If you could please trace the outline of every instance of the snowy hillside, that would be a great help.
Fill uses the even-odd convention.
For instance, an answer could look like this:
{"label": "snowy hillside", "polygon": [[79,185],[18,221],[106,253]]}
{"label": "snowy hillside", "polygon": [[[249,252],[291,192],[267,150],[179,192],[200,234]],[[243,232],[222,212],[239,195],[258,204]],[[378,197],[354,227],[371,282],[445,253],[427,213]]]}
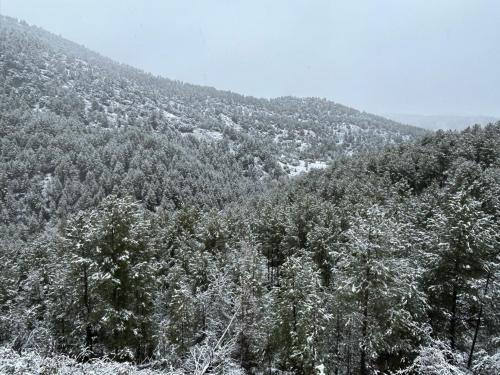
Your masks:
{"label": "snowy hillside", "polygon": [[339,155],[355,153],[385,144],[407,141],[423,134],[423,130],[399,124],[384,118],[362,112],[322,99],[285,97],[269,100],[250,97],[156,77],[125,65],[118,64],[80,46],[35,27],[4,16],[0,23],[0,40],[3,52],[0,59],[1,103],[5,109],[17,107],[19,102],[28,110],[36,112],[50,112],[73,119],[85,125],[112,128],[135,126],[158,132],[168,131],[183,137],[193,137],[200,141],[224,143],[233,153],[252,151],[250,162],[256,169],[265,171],[265,166],[277,162],[283,167],[283,171],[292,175],[309,168],[296,167],[307,164],[312,167],[321,167]]}
{"label": "snowy hillside", "polygon": [[265,100],[159,78],[114,62],[73,43],[17,20],[1,17],[0,26],[0,374],[289,375],[413,374],[498,375],[500,371],[500,124],[471,127],[460,133],[439,131],[430,133],[321,99],[288,97]]}

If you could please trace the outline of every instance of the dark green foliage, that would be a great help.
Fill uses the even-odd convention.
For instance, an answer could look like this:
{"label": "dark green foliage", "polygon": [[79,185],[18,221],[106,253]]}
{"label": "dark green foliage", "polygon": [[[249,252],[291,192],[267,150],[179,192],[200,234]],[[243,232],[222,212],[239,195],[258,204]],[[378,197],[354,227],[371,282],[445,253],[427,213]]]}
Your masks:
{"label": "dark green foliage", "polygon": [[[65,353],[81,360],[104,356],[123,361],[146,362],[163,370],[179,369],[179,373],[266,373],[276,369],[297,374],[370,374],[398,372],[402,374],[469,373],[497,373],[500,330],[500,124],[469,128],[461,133],[439,131],[408,144],[401,141],[424,133],[320,99],[285,98],[262,100],[166,80],[115,63],[43,31],[5,18],[0,33],[0,137],[0,343],[21,353],[29,348],[50,355]],[[334,160],[330,168],[290,180],[283,172],[295,162]],[[383,141],[395,144],[382,150],[374,146]]]}
{"label": "dark green foliage", "polygon": [[[142,164],[135,163],[133,154],[149,143],[159,142],[162,137],[138,133],[132,129],[108,133],[97,130],[43,124],[41,134],[33,123],[3,138],[7,190],[3,197],[5,221],[2,226],[1,341],[20,350],[34,345],[87,358],[106,354],[122,360],[160,359],[174,366],[193,366],[198,359],[216,350],[217,366],[231,368],[237,363],[249,371],[274,367],[300,374],[314,374],[319,367],[338,374],[385,372],[419,368],[438,347],[443,358],[454,354],[449,366],[493,366],[500,321],[498,306],[499,285],[500,149],[481,154],[486,136],[490,144],[500,137],[500,124],[458,133],[438,133],[412,145],[392,147],[380,152],[343,159],[324,172],[316,172],[255,195],[226,199],[222,210],[209,209],[211,196],[192,191],[178,204],[151,203],[151,194],[136,195],[134,186],[161,176],[145,151]],[[46,149],[65,149],[50,167],[41,145],[34,148],[39,157],[24,148],[49,133]],[[426,165],[426,172],[421,174],[420,158],[438,154],[443,162]],[[135,164],[142,175],[135,182],[128,177]],[[68,131],[81,141],[72,143],[65,135]],[[45,165],[46,178],[39,180],[40,168]],[[41,189],[32,191],[33,181],[40,181]],[[11,155],[9,149],[25,150]],[[127,141],[135,139],[135,150]],[[77,152],[66,148],[69,142]]]}

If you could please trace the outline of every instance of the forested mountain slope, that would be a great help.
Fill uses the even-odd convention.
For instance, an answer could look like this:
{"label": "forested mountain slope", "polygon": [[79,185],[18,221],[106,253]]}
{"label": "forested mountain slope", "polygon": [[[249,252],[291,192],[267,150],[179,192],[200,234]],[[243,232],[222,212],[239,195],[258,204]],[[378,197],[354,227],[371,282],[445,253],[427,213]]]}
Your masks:
{"label": "forested mountain slope", "polygon": [[235,153],[249,156],[249,162],[268,173],[273,173],[269,164],[280,162],[287,173],[296,173],[304,168],[306,163],[324,163],[339,155],[369,149],[377,145],[408,140],[424,133],[421,129],[402,125],[384,118],[364,113],[326,100],[311,98],[302,99],[287,97],[269,100],[247,97],[206,87],[191,85],[154,76],[104,58],[80,46],[37,28],[7,17],[1,17],[0,22],[0,42],[2,53],[0,61],[1,103],[3,111],[14,108],[45,113],[51,112],[85,124],[108,128],[139,127],[160,132],[168,131],[177,135],[211,141],[221,141]]}
{"label": "forested mountain slope", "polygon": [[[429,134],[323,100],[287,98],[262,100],[158,78],[115,63],[42,30],[2,16],[0,34],[0,374],[35,373],[261,374],[265,373],[306,374],[498,374],[500,333],[500,123],[454,132]],[[332,160],[331,166],[293,179],[287,178],[306,162],[320,164]]]}
{"label": "forested mountain slope", "polygon": [[147,204],[149,209],[176,210],[187,204],[207,209],[221,209],[228,202],[264,189],[279,180],[315,167],[322,168],[337,157],[415,138],[424,134],[423,130],[405,126],[320,99],[283,98],[274,100],[256,99],[205,87],[190,85],[154,76],[112,61],[69,41],[23,22],[0,16],[0,194],[4,203],[0,210],[1,229],[26,235],[38,233],[48,221],[64,218],[67,213],[94,207],[108,194],[128,195]]}
{"label": "forested mountain slope", "polygon": [[148,373],[194,374],[213,373],[235,374],[285,371],[289,374],[371,374],[396,372],[400,374],[497,374],[500,368],[499,346],[500,340],[500,123],[468,129],[460,134],[439,132],[413,144],[390,147],[383,151],[338,160],[326,171],[317,171],[235,205],[228,204],[223,211],[206,211],[195,205],[186,205],[179,210],[152,210],[128,197],[108,196],[96,206],[67,217],[24,241],[3,237],[0,267],[0,339],[3,345],[0,369],[9,374],[18,369],[50,368],[71,373],[90,371],[140,371],[102,358],[146,364]]}

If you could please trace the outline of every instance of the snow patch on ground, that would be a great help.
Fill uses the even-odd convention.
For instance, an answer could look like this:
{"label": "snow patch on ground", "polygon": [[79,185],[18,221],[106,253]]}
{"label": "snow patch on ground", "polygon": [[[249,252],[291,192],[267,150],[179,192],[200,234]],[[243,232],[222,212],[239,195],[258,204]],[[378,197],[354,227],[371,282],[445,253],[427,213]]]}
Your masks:
{"label": "snow patch on ground", "polygon": [[48,195],[49,188],[53,180],[53,176],[49,173],[48,174],[47,173],[42,181],[42,195],[45,199],[49,196]]}
{"label": "snow patch on ground", "polygon": [[198,128],[193,130],[192,135],[199,140],[210,141],[218,141],[222,139],[223,138],[223,134],[221,132],[204,129],[200,129]]}
{"label": "snow patch on ground", "polygon": [[296,142],[297,150],[301,152],[307,150],[310,146],[310,144],[306,142],[303,142],[299,140],[297,141]]}
{"label": "snow patch on ground", "polygon": [[227,116],[223,114],[221,114],[220,117],[223,122],[227,127],[232,128],[239,131],[240,130],[242,130],[241,126],[235,123],[232,119]]}
{"label": "snow patch on ground", "polygon": [[163,116],[166,118],[174,119],[178,119],[179,117],[167,111],[163,110]]}
{"label": "snow patch on ground", "polygon": [[93,361],[85,363],[81,363],[68,357],[61,355],[50,357],[31,351],[25,351],[21,355],[13,350],[5,347],[0,347],[0,374],[18,374],[29,375],[48,374],[71,375],[110,375],[118,374],[141,375],[180,374],[177,372],[171,372],[157,371],[146,369],[141,370],[137,367],[127,363],[120,363],[105,359],[97,359]]}
{"label": "snow patch on ground", "polygon": [[310,171],[313,169],[323,169],[327,167],[328,163],[324,161],[307,162],[303,160],[299,160],[298,163],[284,163],[279,161],[280,166],[285,172],[291,176],[296,176]]}

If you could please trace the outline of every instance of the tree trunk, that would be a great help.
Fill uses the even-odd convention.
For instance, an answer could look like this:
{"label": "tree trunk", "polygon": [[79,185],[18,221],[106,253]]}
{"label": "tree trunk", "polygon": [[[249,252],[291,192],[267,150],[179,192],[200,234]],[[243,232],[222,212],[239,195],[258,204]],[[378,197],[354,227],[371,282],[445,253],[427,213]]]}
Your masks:
{"label": "tree trunk", "polygon": [[348,343],[346,356],[347,368],[347,375],[351,375],[351,345],[350,341],[351,337],[351,333],[349,329],[348,334],[348,339],[347,341]]}
{"label": "tree trunk", "polygon": [[85,265],[83,271],[84,281],[84,302],[86,310],[86,326],[85,343],[86,349],[91,351],[93,350],[92,335],[92,329],[90,320],[91,310],[89,293],[88,288],[88,279],[87,268]]}
{"label": "tree trunk", "polygon": [[[467,365],[467,367],[469,370],[472,364],[473,356],[478,335],[481,323],[481,321],[483,310],[483,302],[481,302],[480,307],[476,321],[476,325],[473,340],[472,342],[468,360]],[[485,287],[484,296],[486,296],[487,295],[490,278],[490,273],[488,273]]]}
{"label": "tree trunk", "polygon": [[369,290],[370,268],[368,263],[371,255],[370,249],[368,246],[366,261],[366,267],[365,274],[366,278],[364,282],[363,309],[362,335],[362,339],[360,361],[360,375],[367,375],[366,354],[366,340],[368,329],[368,312]]}
{"label": "tree trunk", "polygon": [[[450,328],[449,332],[450,336],[450,348],[455,351],[456,345],[456,334],[457,312],[457,302],[458,288],[455,280],[454,279],[452,293]],[[455,256],[454,269],[454,277],[456,278],[458,274],[459,270],[459,261],[457,253]]]}
{"label": "tree trunk", "polygon": [[452,300],[451,312],[452,312],[450,323],[450,346],[452,350],[455,350],[456,346],[456,338],[455,340],[456,332],[456,323],[457,317],[456,319],[457,298],[457,289],[456,285],[453,285]]}
{"label": "tree trunk", "polygon": [[337,363],[335,369],[335,375],[338,375],[339,371],[338,360],[339,356],[340,340],[341,329],[340,320],[340,315],[338,311],[337,310],[337,315],[336,328],[337,332],[336,336],[335,353],[336,361]]}
{"label": "tree trunk", "polygon": [[360,375],[367,375],[366,356],[366,348],[365,344],[366,340],[368,325],[368,301],[369,295],[368,288],[366,288],[364,295],[363,319],[362,330],[362,343],[361,347],[360,366]]}

